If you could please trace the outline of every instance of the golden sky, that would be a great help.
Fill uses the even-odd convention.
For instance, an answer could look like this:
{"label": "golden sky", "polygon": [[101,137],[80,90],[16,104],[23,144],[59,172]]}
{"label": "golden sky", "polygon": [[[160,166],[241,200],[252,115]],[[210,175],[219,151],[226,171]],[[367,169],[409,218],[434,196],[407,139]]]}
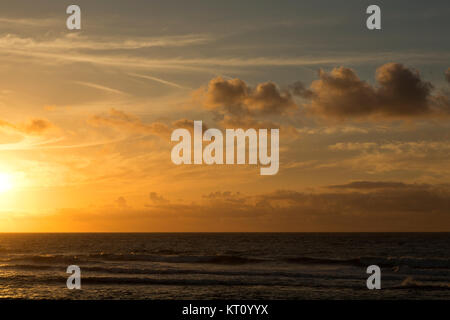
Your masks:
{"label": "golden sky", "polygon": [[[420,2],[383,3],[383,31],[368,31],[365,27],[365,5],[359,1],[338,5],[328,1],[320,7],[312,1],[278,2],[273,1],[212,3],[204,1],[168,1],[163,4],[149,1],[78,1],[82,12],[82,30],[67,31],[65,9],[71,2],[38,0],[31,8],[26,0],[0,5],[0,232],[53,232],[112,231],[116,232],[227,231],[450,231],[450,45],[447,39],[449,6],[439,0],[432,8]],[[172,131],[177,128],[192,128],[193,120],[202,120],[207,128],[280,128],[280,171],[274,176],[261,176],[255,165],[174,165],[170,159]]]}

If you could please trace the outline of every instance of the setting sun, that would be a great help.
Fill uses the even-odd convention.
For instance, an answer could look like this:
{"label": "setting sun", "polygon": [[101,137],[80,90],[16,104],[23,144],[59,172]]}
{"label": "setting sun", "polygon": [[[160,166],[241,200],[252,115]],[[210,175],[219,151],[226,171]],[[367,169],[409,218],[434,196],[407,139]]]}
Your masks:
{"label": "setting sun", "polygon": [[0,174],[0,192],[5,192],[11,190],[13,186],[12,179],[10,175],[9,174],[1,173]]}

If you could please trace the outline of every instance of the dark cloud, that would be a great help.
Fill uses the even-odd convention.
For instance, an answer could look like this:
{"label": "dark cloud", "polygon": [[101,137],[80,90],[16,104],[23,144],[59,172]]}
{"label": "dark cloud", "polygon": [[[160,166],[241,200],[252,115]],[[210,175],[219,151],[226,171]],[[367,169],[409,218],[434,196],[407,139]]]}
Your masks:
{"label": "dark cloud", "polygon": [[246,200],[245,196],[244,196],[239,192],[234,193],[229,191],[219,192],[221,191],[217,191],[215,192],[211,192],[211,193],[207,195],[203,195],[203,198],[211,201],[216,205],[220,202],[223,204],[227,203],[234,204],[245,204]]}
{"label": "dark cloud", "polygon": [[[194,131],[194,120],[188,119],[180,119],[173,122],[172,123],[172,128],[175,129],[182,128],[187,129],[192,135]],[[202,122],[202,131],[203,133],[208,129],[208,125],[203,121]]]}
{"label": "dark cloud", "polygon": [[[450,185],[438,185],[410,184],[399,182],[386,183],[365,181],[362,185],[348,183],[353,188],[331,191],[313,190],[309,192],[301,192],[293,190],[283,190],[253,195],[234,192],[213,192],[204,196],[199,203],[182,201],[171,203],[162,196],[155,192],[150,193],[151,204],[138,210],[129,206],[125,209],[107,207],[94,210],[90,208],[85,210],[63,210],[57,215],[52,216],[51,221],[60,221],[62,225],[73,231],[76,223],[89,221],[101,225],[103,231],[127,230],[150,231],[177,231],[181,232],[192,231],[229,231],[240,232],[253,231],[332,232],[343,231],[348,232],[391,231],[396,232],[419,231],[450,231]],[[50,219],[46,215],[35,216],[37,225],[44,226]],[[34,216],[26,215],[28,222]]]}
{"label": "dark cloud", "polygon": [[305,86],[302,82],[298,81],[293,84],[289,86],[289,90],[296,96],[303,97],[301,98],[309,99],[313,97],[314,95],[313,91],[305,87]]}
{"label": "dark cloud", "polygon": [[272,208],[274,212],[282,216],[288,212],[292,214],[298,214],[304,221],[315,220],[322,226],[328,225],[333,230],[374,231],[393,230],[423,230],[446,231],[450,230],[450,187],[446,185],[434,185],[404,184],[400,182],[383,183],[375,182],[366,182],[359,185],[358,190],[349,190],[345,192],[304,193],[293,191],[279,191],[260,197],[259,208]]}
{"label": "dark cloud", "polygon": [[450,68],[448,68],[445,73],[445,76],[448,83],[450,83]]}
{"label": "dark cloud", "polygon": [[335,189],[346,189],[367,190],[385,188],[403,188],[409,186],[405,184],[400,182],[382,182],[360,181],[356,181],[354,182],[353,182],[341,185],[334,185],[328,186],[328,188]]}
{"label": "dark cloud", "polygon": [[230,191],[225,191],[223,192],[219,191],[215,191],[217,192],[212,192],[206,195],[203,195],[203,198],[211,199],[224,198],[229,198],[239,196],[241,195],[240,192],[234,193]]}
{"label": "dark cloud", "polygon": [[443,110],[437,110],[448,104],[448,97],[442,96],[437,97],[432,95],[433,86],[429,82],[422,80],[418,72],[410,69],[399,63],[388,63],[378,68],[376,72],[377,85],[373,86],[359,78],[353,70],[345,67],[334,68],[331,72],[319,71],[319,80],[313,81],[308,91],[303,88],[297,89],[298,95],[305,97],[309,97],[311,102],[308,107],[311,112],[327,117],[342,118],[358,118],[374,116],[393,118],[407,118],[425,116],[429,116],[435,113],[441,115]]}
{"label": "dark cloud", "polygon": [[[218,219],[228,226],[235,226],[230,230],[254,230],[299,231],[450,231],[450,185],[411,184],[400,182],[382,182],[360,181],[331,187],[340,190],[323,192],[318,190],[310,192],[300,192],[293,190],[281,190],[273,192],[255,195],[249,195],[238,193],[217,191],[203,196],[204,202],[200,204],[186,204],[182,205],[161,203],[152,207],[156,212],[188,219],[199,219],[203,225],[209,225]],[[242,229],[243,225],[248,227]]]}
{"label": "dark cloud", "polygon": [[[294,97],[298,97],[310,101],[305,104],[305,108],[313,114],[329,118],[342,119],[365,119],[369,118],[386,119],[405,119],[435,117],[450,115],[450,98],[443,94],[433,94],[433,85],[429,82],[422,79],[418,71],[409,68],[399,63],[387,63],[376,70],[375,84],[373,85],[359,78],[353,69],[338,66],[329,72],[319,70],[319,80],[314,80],[308,88],[300,81],[294,83],[283,90],[272,82],[260,83],[253,88],[241,79],[224,79],[220,77],[211,80],[206,89],[202,91],[204,106],[215,113],[217,120],[230,123],[235,122],[259,122],[267,116],[284,118],[289,121],[294,111],[299,110]],[[450,77],[450,67],[445,74]]]}
{"label": "dark cloud", "polygon": [[116,205],[120,208],[127,208],[128,206],[126,199],[124,197],[120,197],[115,200]]}
{"label": "dark cloud", "polygon": [[[225,79],[218,77],[211,80],[206,89],[199,90],[203,106],[212,113],[213,119],[219,127],[230,128],[280,129],[280,133],[284,138],[289,138],[294,139],[298,138],[298,133],[292,122],[296,122],[291,117],[299,107],[295,102],[293,93],[294,87],[285,89],[280,89],[274,82],[267,82],[258,84],[254,87],[249,86],[247,83],[240,79]],[[300,88],[298,83],[295,90],[299,92]]]}
{"label": "dark cloud", "polygon": [[[194,125],[194,120],[188,119],[180,119],[178,120],[177,120],[172,123],[173,127],[179,128],[192,129]],[[204,127],[204,125],[202,122],[202,126]]]}
{"label": "dark cloud", "polygon": [[432,87],[431,83],[422,80],[418,72],[411,70],[398,63],[391,63],[384,65],[377,69],[376,75],[376,79],[380,86],[376,92],[379,100],[379,105],[385,109],[385,114],[400,115],[408,115],[421,114],[429,112],[430,108],[428,99],[431,94]]}
{"label": "dark cloud", "polygon": [[155,192],[150,192],[149,197],[151,201],[155,204],[168,204],[169,202],[170,201],[166,199],[162,196]]}
{"label": "dark cloud", "polygon": [[229,114],[234,116],[253,115],[251,116],[272,115],[278,115],[285,114],[289,111],[297,108],[291,93],[287,90],[281,90],[272,82],[259,83],[255,88],[252,88],[243,81],[239,79],[232,79],[228,80],[218,77],[210,81],[206,90],[204,104],[208,109],[213,110],[221,114]]}

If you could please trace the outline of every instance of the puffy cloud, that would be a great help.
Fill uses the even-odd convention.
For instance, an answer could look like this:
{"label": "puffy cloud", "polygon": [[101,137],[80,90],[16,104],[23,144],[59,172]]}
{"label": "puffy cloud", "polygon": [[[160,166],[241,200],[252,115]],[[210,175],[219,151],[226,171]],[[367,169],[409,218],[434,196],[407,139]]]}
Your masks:
{"label": "puffy cloud", "polygon": [[240,79],[225,79],[218,77],[211,80],[206,88],[201,88],[195,92],[200,98],[200,100],[204,107],[212,113],[214,119],[220,127],[227,128],[231,128],[280,129],[280,134],[286,138],[290,138],[294,139],[298,138],[298,132],[288,117],[298,110],[298,106],[294,100],[293,89],[280,89],[274,82],[267,82],[258,84],[254,87],[250,87],[247,83]]}
{"label": "puffy cloud", "polygon": [[398,63],[392,63],[384,65],[377,69],[376,78],[380,86],[377,91],[379,101],[379,105],[385,109],[386,114],[399,115],[420,114],[429,112],[428,98],[430,97],[432,87],[431,83],[422,80],[418,72],[409,69]]}
{"label": "puffy cloud", "polygon": [[[433,94],[433,85],[429,82],[422,79],[418,71],[409,68],[399,63],[387,63],[376,70],[376,85],[371,84],[359,78],[354,70],[344,67],[338,67],[328,72],[319,69],[319,80],[314,80],[308,88],[300,81],[294,83],[285,89],[281,89],[272,82],[260,83],[253,88],[241,79],[226,79],[219,77],[211,80],[206,88],[199,91],[203,98],[203,105],[216,114],[216,118],[225,122],[251,122],[260,121],[266,117],[284,117],[285,122],[294,112],[299,109],[294,97],[299,97],[308,101],[305,105],[306,109],[313,114],[329,118],[346,119],[365,119],[369,118],[384,119],[410,119],[414,118],[450,115],[450,98],[443,94]],[[450,67],[445,74],[450,77]]]}
{"label": "puffy cloud", "polygon": [[303,83],[299,81],[296,82],[289,86],[289,90],[296,96],[303,97],[301,98],[309,99],[313,97],[314,95],[313,91],[305,87]]}
{"label": "puffy cloud", "polygon": [[208,86],[205,92],[205,98],[204,105],[208,108],[216,111],[222,114],[230,114],[235,116],[250,115],[256,116],[263,115],[285,114],[289,111],[297,108],[291,93],[287,90],[281,90],[272,82],[259,83],[255,88],[249,87],[245,82],[239,79],[225,79],[218,77],[209,82]]}
{"label": "puffy cloud", "polygon": [[446,109],[438,110],[449,104],[447,96],[432,96],[433,86],[429,82],[422,80],[418,72],[410,69],[399,63],[388,63],[378,68],[376,72],[377,86],[373,86],[359,78],[353,70],[345,67],[334,68],[331,72],[319,71],[319,80],[313,81],[308,92],[301,88],[296,91],[298,95],[310,98],[311,102],[308,107],[312,112],[327,117],[332,117],[341,119],[348,118],[379,117],[398,118],[426,116],[443,112],[448,113]]}
{"label": "puffy cloud", "polygon": [[[226,79],[219,77],[212,79],[206,88],[199,89],[196,93],[205,108],[213,112],[216,121],[224,126],[237,125],[241,127],[263,127],[269,121],[279,127],[290,125],[301,120],[293,115],[302,114],[295,96],[307,100],[303,105],[310,115],[316,115],[333,119],[361,119],[368,120],[429,118],[450,116],[450,98],[444,93],[433,94],[433,85],[429,82],[422,79],[418,71],[409,68],[399,63],[387,63],[376,70],[376,84],[372,84],[359,78],[354,70],[344,67],[338,67],[328,72],[319,69],[319,79],[312,82],[309,88],[299,81],[290,85],[285,89],[280,89],[274,82],[267,82],[258,84],[254,87],[249,86],[246,82],[240,79]],[[446,72],[448,79],[450,70]]]}

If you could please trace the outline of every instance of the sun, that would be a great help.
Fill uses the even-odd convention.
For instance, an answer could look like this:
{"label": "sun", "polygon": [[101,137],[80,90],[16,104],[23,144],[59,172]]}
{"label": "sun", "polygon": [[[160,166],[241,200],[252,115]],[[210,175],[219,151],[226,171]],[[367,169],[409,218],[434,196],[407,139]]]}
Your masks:
{"label": "sun", "polygon": [[12,178],[9,174],[5,173],[0,173],[0,193],[6,192],[12,189],[13,187]]}

